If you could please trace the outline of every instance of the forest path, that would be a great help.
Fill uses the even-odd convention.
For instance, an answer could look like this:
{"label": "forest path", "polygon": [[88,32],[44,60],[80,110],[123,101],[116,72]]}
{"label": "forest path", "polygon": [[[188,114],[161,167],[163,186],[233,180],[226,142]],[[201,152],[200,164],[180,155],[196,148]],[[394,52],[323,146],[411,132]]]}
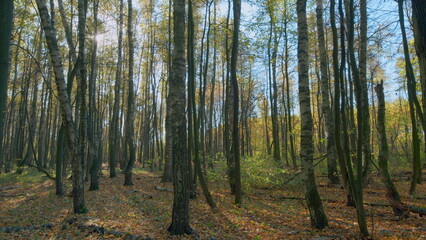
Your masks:
{"label": "forest path", "polygon": [[[226,188],[227,184],[224,180],[210,183],[212,194],[218,206],[217,211],[210,210],[202,195],[191,201],[191,225],[197,233],[192,236],[170,237],[166,230],[171,221],[173,195],[171,183],[162,183],[158,173],[152,173],[139,169],[135,169],[134,186],[123,186],[124,175],[119,174],[117,178],[109,179],[106,174],[100,178],[100,190],[96,191],[86,191],[86,201],[89,213],[81,215],[72,214],[72,199],[69,195],[62,197],[55,197],[54,182],[28,168],[23,175],[9,174],[0,174],[0,239],[317,239],[354,239],[359,238],[355,209],[345,206],[345,194],[342,189],[319,184],[324,206],[331,226],[321,231],[310,229],[308,214],[303,197],[303,189],[297,184],[285,186],[281,189],[272,188],[252,189],[245,192],[243,206],[239,208],[232,204],[233,197]],[[375,239],[426,239],[426,219],[412,213],[409,219],[395,219],[389,206],[385,208],[384,192],[380,184],[376,183],[369,186],[365,191],[366,209],[369,229]],[[424,207],[426,203],[426,188],[419,184],[418,193],[419,198],[412,199],[407,196],[409,182],[403,179],[396,183],[404,202]],[[66,180],[66,190],[70,191],[70,181]]]}

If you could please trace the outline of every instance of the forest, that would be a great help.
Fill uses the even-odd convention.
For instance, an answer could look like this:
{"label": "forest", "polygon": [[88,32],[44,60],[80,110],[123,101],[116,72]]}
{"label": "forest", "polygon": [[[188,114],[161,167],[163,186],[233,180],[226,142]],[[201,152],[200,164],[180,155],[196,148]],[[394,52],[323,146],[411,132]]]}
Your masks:
{"label": "forest", "polygon": [[426,1],[418,0],[89,0],[0,0],[0,239],[315,239],[426,239],[426,91]]}

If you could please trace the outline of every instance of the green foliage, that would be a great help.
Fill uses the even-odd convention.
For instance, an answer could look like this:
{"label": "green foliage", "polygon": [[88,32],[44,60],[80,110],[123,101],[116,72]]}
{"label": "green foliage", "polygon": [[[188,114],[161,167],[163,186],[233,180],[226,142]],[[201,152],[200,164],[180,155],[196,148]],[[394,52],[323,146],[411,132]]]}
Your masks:
{"label": "green foliage", "polygon": [[[227,169],[226,160],[225,156],[221,153],[217,153],[216,157],[214,162],[213,160],[214,168],[209,168],[208,172],[207,173],[207,177],[208,181],[215,182],[219,182],[223,180],[226,175],[227,177]],[[208,162],[212,161],[208,155],[207,159],[207,163]]]}
{"label": "green foliage", "polygon": [[15,183],[19,184],[38,183],[42,183],[49,180],[44,174],[36,170],[31,168],[28,168],[24,170],[22,174],[11,173],[7,173],[1,174],[0,183],[1,184],[10,184]]}
{"label": "green foliage", "polygon": [[284,182],[287,171],[282,169],[277,162],[272,159],[266,158],[253,157],[249,158],[243,159],[242,164],[242,175],[243,183],[247,190],[254,188],[264,188],[273,186],[275,187],[280,186]]}
{"label": "green foliage", "polygon": [[[282,168],[282,163],[277,162],[270,158],[259,155],[258,156],[243,158],[241,160],[241,171],[243,188],[245,192],[251,192],[255,189],[264,188],[281,188],[284,186],[289,187],[300,186],[301,182],[300,174],[297,172]],[[227,171],[226,158],[221,155],[215,158],[218,160],[214,163],[214,168],[209,170],[207,174],[209,182],[223,182],[224,179],[227,179]]]}

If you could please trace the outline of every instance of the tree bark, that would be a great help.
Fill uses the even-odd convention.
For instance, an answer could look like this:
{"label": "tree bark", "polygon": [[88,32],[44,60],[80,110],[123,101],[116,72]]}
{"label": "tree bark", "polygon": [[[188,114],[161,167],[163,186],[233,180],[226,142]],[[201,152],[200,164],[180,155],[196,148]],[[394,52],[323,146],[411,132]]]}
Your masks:
{"label": "tree bark", "polygon": [[172,153],[174,188],[174,196],[172,218],[172,222],[168,229],[169,233],[173,235],[191,234],[192,230],[189,224],[189,185],[191,180],[189,172],[190,164],[188,160],[187,139],[187,121],[185,115],[185,101],[186,97],[185,90],[186,67],[185,50],[185,0],[174,0],[173,9],[174,23],[173,40],[174,44],[169,94],[171,107],[172,137]]}
{"label": "tree bark", "polygon": [[79,145],[78,149],[82,166],[83,175],[83,179],[88,165],[87,162],[86,150],[87,136],[87,104],[86,100],[87,90],[87,76],[86,59],[86,55],[85,32],[86,22],[87,0],[78,0],[78,61],[78,69],[80,73],[80,78],[78,82],[77,97],[79,100],[79,122],[78,132],[79,130],[78,145]]}
{"label": "tree bark", "polygon": [[133,13],[132,0],[128,0],[128,28],[127,32],[128,36],[129,52],[129,61],[128,83],[127,116],[126,123],[126,142],[128,153],[128,158],[127,165],[125,169],[125,180],[124,185],[133,185],[132,178],[132,169],[136,158],[135,154],[134,133],[134,124],[135,106],[133,76],[134,54],[133,32],[133,28],[132,21]]}
{"label": "tree bark", "polygon": [[65,82],[65,79],[63,71],[63,67],[55,32],[53,27],[51,24],[51,20],[47,9],[45,0],[38,0],[36,1],[39,12],[42,27],[45,33],[46,41],[50,55],[51,61],[55,75],[55,79],[61,111],[62,119],[66,128],[66,132],[68,144],[72,161],[73,183],[73,205],[74,213],[83,213],[87,212],[84,201],[84,189],[82,168],[79,154],[77,150],[77,146],[75,129],[75,125],[72,116],[71,106]]}
{"label": "tree bark", "polygon": [[[200,153],[199,121],[202,118],[197,118],[197,112],[195,98],[195,79],[194,70],[195,72],[193,45],[194,47],[193,29],[188,29],[191,34],[188,35],[188,82],[190,91],[189,92],[190,97],[188,98],[193,102],[189,105],[192,107],[192,116],[193,130],[193,141],[194,159],[195,173],[199,180],[204,195],[209,205],[212,209],[217,208],[210,193],[201,167],[200,156],[199,151]],[[190,23],[189,28],[193,28],[193,10],[193,5],[192,0],[188,0],[188,22]],[[202,111],[201,109],[198,111]]]}
{"label": "tree bark", "polygon": [[95,0],[93,3],[94,33],[94,37],[92,39],[92,41],[91,71],[89,81],[89,115],[88,123],[89,121],[88,135],[90,139],[90,156],[92,163],[90,170],[90,178],[91,178],[89,190],[95,190],[99,189],[99,184],[98,180],[100,167],[101,163],[98,152],[99,148],[99,133],[97,125],[96,113],[96,82],[98,74],[97,57],[97,51],[98,43],[96,38],[97,34],[98,16],[99,0]]}
{"label": "tree bark", "polygon": [[119,21],[118,25],[119,29],[118,42],[118,54],[116,74],[114,94],[114,98],[112,118],[110,126],[109,137],[109,160],[110,178],[116,177],[116,169],[115,169],[117,161],[117,151],[119,148],[120,139],[119,141],[119,116],[120,94],[120,90],[122,66],[122,49],[123,27],[123,21],[124,15],[123,11],[124,5],[123,0],[120,0],[119,13]]}
{"label": "tree bark", "polygon": [[234,170],[235,198],[235,204],[242,204],[241,174],[240,162],[239,131],[239,93],[237,77],[237,66],[238,56],[239,36],[240,20],[241,10],[241,0],[233,0],[234,25],[233,30],[233,36],[231,58],[230,70],[232,89],[233,100],[232,115],[232,144],[230,153],[233,159],[235,168]]}
{"label": "tree bark", "polygon": [[[426,120],[426,2],[421,0],[412,0],[413,22],[413,26],[415,45],[417,55],[419,64],[420,76],[420,80],[422,92],[422,97],[423,119]],[[426,139],[426,131],[425,126],[423,126],[424,138]],[[418,178],[418,182],[422,180],[421,173],[421,169]],[[424,150],[426,154],[426,140],[425,145]]]}
{"label": "tree bark", "polygon": [[393,182],[390,174],[388,169],[388,165],[389,153],[386,133],[385,114],[385,98],[383,88],[383,80],[378,84],[374,87],[377,97],[378,101],[377,124],[377,128],[379,136],[379,151],[378,162],[383,184],[384,184],[386,191],[386,197],[392,207],[393,211],[396,216],[400,216],[407,215],[406,210],[401,201],[400,196]]}
{"label": "tree bark", "polygon": [[[278,44],[278,35],[276,27],[276,18],[274,14],[274,3],[269,1],[265,4],[267,4],[267,10],[270,20],[270,26],[268,44],[268,53],[269,83],[269,89],[271,108],[272,137],[273,145],[273,157],[275,161],[280,162],[281,159],[280,154],[279,130],[278,121],[278,90],[276,76],[276,72]],[[272,53],[270,52],[272,48]]]}
{"label": "tree bark", "polygon": [[172,64],[172,50],[171,46],[172,42],[171,34],[172,32],[171,28],[172,22],[172,0],[169,0],[168,13],[168,57],[167,61],[168,67],[168,77],[167,81],[168,91],[166,98],[166,107],[165,130],[165,141],[164,162],[165,162],[164,166],[164,170],[162,180],[162,182],[173,182],[172,175],[173,177],[172,166],[172,145],[171,140],[172,142],[171,116],[170,118],[171,110],[171,100],[169,96],[170,88],[170,83]]}
{"label": "tree bark", "polygon": [[309,82],[309,77],[308,28],[306,14],[306,0],[297,0],[297,18],[298,40],[298,50],[297,48],[298,58],[299,96],[299,101],[301,121],[301,131],[300,154],[302,166],[302,171],[304,174],[305,196],[310,215],[311,225],[315,228],[322,229],[328,226],[328,222],[323,208],[320,196],[317,190],[314,173],[313,158],[313,142],[312,138],[313,130],[313,123],[312,119],[310,95]]}
{"label": "tree bark", "polygon": [[322,110],[324,115],[327,134],[327,171],[328,181],[332,184],[338,184],[339,182],[336,159],[337,156],[335,144],[335,135],[333,117],[330,105],[329,86],[329,79],[327,67],[327,54],[325,44],[324,32],[323,15],[323,0],[316,0],[317,8],[316,10],[317,14],[317,19],[318,41],[320,60],[320,68],[321,72],[320,81],[321,88],[322,106]]}
{"label": "tree bark", "polygon": [[10,58],[10,44],[12,31],[14,6],[13,0],[5,0],[0,3],[0,32],[2,33],[0,39],[0,172],[1,174],[2,164],[4,160],[3,153],[3,137],[5,122],[5,117],[7,98],[7,86],[9,74]]}
{"label": "tree bark", "polygon": [[362,129],[363,132],[362,137],[362,145],[364,158],[363,171],[362,175],[363,177],[363,184],[368,184],[371,165],[371,146],[370,142],[371,134],[369,104],[368,96],[367,77],[367,44],[368,46],[367,37],[367,0],[360,0],[360,37],[359,64],[359,68],[360,88],[361,86],[360,93],[362,96],[361,102],[362,106],[362,122],[363,120]]}
{"label": "tree bark", "polygon": [[414,195],[417,184],[421,175],[420,145],[420,140],[418,134],[416,118],[416,110],[419,106],[414,102],[417,101],[416,90],[416,82],[412,64],[410,59],[410,55],[408,45],[405,28],[403,6],[403,0],[398,0],[398,6],[399,20],[400,26],[403,42],[403,46],[405,62],[405,67],[407,82],[408,99],[410,112],[410,116],[412,128],[411,130],[412,134],[413,162],[412,161],[413,169],[411,183],[409,191],[409,195]]}
{"label": "tree bark", "polygon": [[363,98],[365,97],[362,93],[359,69],[356,62],[354,47],[354,0],[345,0],[345,5],[347,13],[346,20],[347,18],[348,32],[348,52],[350,59],[350,66],[352,71],[352,75],[354,79],[356,103],[357,103],[357,116],[358,130],[356,162],[356,179],[352,170],[352,164],[348,157],[346,160],[346,164],[348,169],[350,186],[355,200],[357,212],[357,217],[360,230],[363,236],[368,237],[369,233],[368,232],[364,207],[363,198],[363,154],[364,132],[364,122],[363,115],[364,111],[363,106]]}

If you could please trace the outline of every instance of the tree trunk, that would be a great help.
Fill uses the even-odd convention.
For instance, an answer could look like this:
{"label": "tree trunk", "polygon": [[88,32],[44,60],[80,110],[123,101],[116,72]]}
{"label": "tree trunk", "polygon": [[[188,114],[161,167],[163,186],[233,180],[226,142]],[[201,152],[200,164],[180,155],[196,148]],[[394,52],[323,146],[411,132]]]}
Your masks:
{"label": "tree trunk", "polygon": [[[276,18],[274,14],[274,7],[272,2],[267,2],[267,10],[270,20],[270,26],[268,44],[268,57],[269,79],[269,90],[271,109],[272,136],[273,146],[273,157],[275,161],[280,162],[281,159],[280,154],[279,129],[278,122],[278,90],[276,76],[276,72],[278,44],[278,35],[276,27]],[[272,53],[270,52],[272,48]]]}
{"label": "tree trunk", "polygon": [[311,224],[314,228],[322,229],[328,226],[328,222],[323,208],[320,196],[317,190],[314,173],[313,158],[313,142],[312,138],[313,130],[313,123],[312,119],[310,95],[309,82],[309,70],[308,37],[308,29],[306,15],[306,0],[297,0],[297,14],[298,44],[298,58],[299,94],[299,100],[301,119],[301,137],[300,154],[302,166],[302,171],[304,175],[305,196],[310,214]]}
{"label": "tree trunk", "polygon": [[168,13],[168,57],[167,61],[168,65],[168,77],[167,82],[168,92],[166,98],[166,107],[165,130],[165,137],[164,166],[164,170],[162,180],[162,182],[173,182],[172,176],[173,178],[172,165],[172,145],[171,140],[172,142],[171,116],[170,118],[171,110],[171,100],[169,96],[170,88],[170,83],[172,64],[172,52],[171,46],[172,42],[171,35],[172,16],[171,14],[172,0],[169,0]]}
{"label": "tree trunk", "polygon": [[195,98],[195,76],[194,55],[193,48],[194,44],[193,31],[193,5],[192,0],[189,0],[188,5],[188,15],[189,29],[190,34],[188,36],[188,84],[191,85],[187,88],[192,90],[188,92],[192,96],[188,98],[193,102],[189,105],[192,107],[192,111],[193,135],[193,142],[195,173],[199,179],[202,190],[207,202],[212,209],[217,208],[212,198],[208,189],[206,181],[204,178],[204,174],[201,167],[199,151],[200,153],[199,120],[202,118],[197,118],[197,112]]}
{"label": "tree trunk", "polygon": [[393,211],[396,216],[402,216],[407,214],[406,210],[401,201],[400,196],[393,182],[388,169],[388,165],[389,153],[386,133],[385,116],[385,98],[383,88],[383,79],[381,83],[377,84],[374,89],[375,89],[378,101],[377,124],[377,128],[379,136],[379,151],[378,162],[383,183],[385,187],[386,191],[386,197],[392,207]]}
{"label": "tree trunk", "polygon": [[362,175],[364,184],[368,184],[371,165],[371,147],[370,140],[371,136],[370,131],[371,127],[370,126],[369,99],[368,101],[367,73],[367,12],[367,0],[360,0],[360,37],[359,64],[359,68],[360,88],[361,86],[360,93],[362,96],[361,102],[362,106],[362,122],[363,120],[362,129],[363,132],[362,137],[362,145],[364,158],[363,171]]}
{"label": "tree trunk", "polygon": [[5,0],[0,3],[0,32],[2,33],[0,39],[0,174],[2,167],[2,162],[4,161],[3,146],[3,133],[5,122],[5,118],[7,98],[7,84],[9,75],[10,57],[10,45],[13,22],[14,2],[13,0]]}
{"label": "tree trunk", "polygon": [[190,164],[188,160],[187,139],[187,121],[185,115],[185,101],[186,97],[185,90],[186,67],[185,50],[185,0],[175,0],[173,7],[174,24],[173,39],[174,44],[169,94],[171,107],[172,137],[172,153],[174,188],[174,196],[172,218],[172,222],[168,230],[173,235],[191,234],[192,230],[189,224],[189,185],[191,180],[189,172]]}
{"label": "tree trunk", "polygon": [[132,169],[136,158],[135,154],[134,133],[134,126],[135,104],[134,94],[133,77],[134,54],[133,31],[132,19],[133,15],[132,0],[128,0],[128,30],[127,30],[129,46],[129,61],[128,84],[127,117],[125,124],[126,124],[126,144],[128,148],[128,158],[127,165],[125,169],[125,180],[124,185],[133,185],[132,178]]}
{"label": "tree trunk", "polygon": [[[413,22],[413,26],[414,36],[416,51],[418,58],[420,74],[420,80],[422,92],[422,95],[423,119],[426,120],[426,2],[421,0],[412,0]],[[421,176],[421,169],[418,177],[418,181],[421,181],[422,177]],[[426,130],[423,125],[424,138],[426,139]],[[424,151],[426,156],[426,140],[425,142],[425,146]]]}
{"label": "tree trunk", "polygon": [[97,34],[98,16],[99,0],[93,1],[94,35],[92,42],[91,71],[89,81],[89,121],[88,135],[90,139],[90,144],[89,148],[91,161],[92,162],[90,170],[90,178],[91,178],[89,190],[95,190],[99,189],[99,184],[98,180],[100,167],[101,163],[98,153],[99,145],[99,133],[97,125],[96,113],[96,83],[98,70],[97,61],[97,40],[96,38]]}
{"label": "tree trunk", "polygon": [[361,233],[363,236],[368,237],[369,233],[368,232],[364,207],[363,198],[363,158],[364,130],[364,122],[363,115],[364,111],[363,106],[363,98],[365,97],[362,93],[359,69],[356,63],[354,48],[354,4],[353,0],[345,0],[345,3],[347,14],[346,18],[348,27],[348,52],[350,59],[350,66],[353,74],[355,89],[355,94],[357,106],[357,116],[358,130],[356,162],[356,180],[352,170],[352,163],[347,159],[347,165],[350,182],[350,186],[352,190],[356,205],[358,222]]}
{"label": "tree trunk", "polygon": [[327,171],[328,181],[332,184],[338,184],[339,180],[337,170],[336,156],[337,158],[335,143],[335,133],[334,128],[333,117],[330,105],[329,88],[329,79],[327,67],[327,54],[325,44],[324,34],[323,13],[323,0],[316,0],[317,8],[317,20],[318,40],[320,59],[320,67],[321,71],[320,84],[321,84],[322,110],[324,115],[327,134]]}
{"label": "tree trunk", "polygon": [[119,147],[120,140],[119,137],[119,116],[120,94],[120,90],[122,66],[122,49],[123,27],[123,21],[124,15],[123,11],[124,5],[123,0],[120,0],[119,13],[119,24],[118,47],[118,54],[116,74],[114,94],[114,98],[112,118],[110,126],[109,137],[109,158],[110,178],[116,177],[116,169],[115,169],[118,157],[117,153],[120,148]]}
{"label": "tree trunk", "polygon": [[233,0],[234,25],[233,30],[233,35],[230,70],[233,100],[232,115],[232,144],[230,154],[233,158],[234,164],[235,170],[234,168],[235,198],[235,204],[242,204],[242,198],[241,175],[240,161],[239,132],[239,93],[237,77],[237,63],[238,57],[239,35],[240,24],[241,6],[241,0]]}
{"label": "tree trunk", "polygon": [[289,42],[288,33],[288,21],[289,16],[287,14],[287,10],[285,15],[286,19],[284,23],[284,41],[285,47],[284,62],[285,82],[286,98],[287,106],[286,111],[287,122],[286,120],[287,127],[287,131],[289,142],[289,149],[291,160],[292,158],[293,167],[296,168],[297,164],[296,159],[296,155],[294,145],[293,127],[292,123],[291,108],[292,110],[291,98],[290,93],[291,93],[290,89],[290,85],[289,62],[290,58],[289,51],[289,45],[288,40]]}
{"label": "tree trunk", "polygon": [[416,118],[416,108],[420,107],[414,102],[417,101],[416,90],[416,82],[412,64],[410,59],[410,55],[408,45],[405,29],[404,19],[403,4],[403,0],[398,0],[398,6],[399,20],[402,36],[405,61],[405,67],[407,82],[408,99],[409,103],[410,115],[412,127],[412,136],[413,158],[413,169],[411,183],[409,193],[410,195],[414,195],[417,184],[421,175],[420,145],[420,140],[418,134]]}
{"label": "tree trunk", "polygon": [[83,213],[87,212],[84,201],[84,186],[81,159],[77,150],[75,127],[72,115],[70,100],[68,95],[63,72],[63,67],[55,32],[53,27],[51,24],[51,20],[47,9],[45,0],[38,0],[36,1],[39,12],[42,27],[45,33],[46,42],[49,50],[51,61],[55,75],[55,80],[57,88],[61,111],[62,119],[66,127],[67,139],[72,161],[73,183],[73,199],[74,213]]}
{"label": "tree trunk", "polygon": [[78,82],[77,96],[80,100],[78,101],[80,105],[79,108],[79,125],[78,129],[79,133],[78,142],[79,146],[78,151],[80,151],[80,160],[82,163],[83,178],[86,171],[87,165],[86,147],[87,127],[87,105],[86,101],[87,89],[87,76],[85,44],[86,10],[87,8],[87,0],[78,0],[78,42],[79,46],[78,61],[78,69],[80,73],[80,78]]}

